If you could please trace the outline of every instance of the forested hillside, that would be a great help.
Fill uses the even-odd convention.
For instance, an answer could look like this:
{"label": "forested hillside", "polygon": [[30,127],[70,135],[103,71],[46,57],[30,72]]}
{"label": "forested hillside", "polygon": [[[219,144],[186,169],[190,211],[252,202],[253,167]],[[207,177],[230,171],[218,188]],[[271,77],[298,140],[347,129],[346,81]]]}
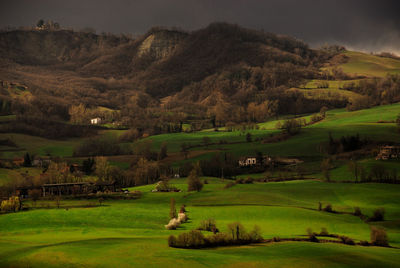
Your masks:
{"label": "forested hillside", "polygon": [[[0,111],[2,115],[16,114],[18,126],[13,125],[1,128],[2,132],[19,132],[43,136],[39,131],[25,126],[39,123],[46,127],[45,121],[69,122],[85,126],[91,117],[101,116],[103,122],[119,127],[134,128],[140,133],[152,134],[183,131],[183,124],[189,124],[192,130],[224,126],[228,124],[247,124],[266,121],[279,115],[318,112],[322,107],[335,108],[347,107],[352,110],[398,101],[399,77],[395,74],[389,77],[377,78],[352,71],[351,67],[363,60],[358,54],[355,60],[343,47],[333,46],[317,50],[311,49],[303,42],[290,37],[256,31],[225,23],[214,23],[203,29],[187,32],[175,29],[153,28],[145,34],[134,39],[130,36],[79,32],[64,29],[50,30],[17,30],[0,33],[0,103]],[[65,133],[49,135],[53,137],[68,136],[72,130],[65,127]],[[397,63],[397,59],[390,59],[392,65]],[[91,131],[77,131],[85,135]],[[379,62],[386,63],[386,57]],[[331,88],[334,83],[338,88]],[[320,90],[312,90],[315,86]]]}

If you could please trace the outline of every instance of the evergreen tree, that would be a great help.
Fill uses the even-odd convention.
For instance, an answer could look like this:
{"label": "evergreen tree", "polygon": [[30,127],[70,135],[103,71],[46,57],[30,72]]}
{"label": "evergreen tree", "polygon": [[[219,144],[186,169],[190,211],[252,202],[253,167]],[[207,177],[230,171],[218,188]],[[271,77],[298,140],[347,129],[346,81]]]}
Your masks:
{"label": "evergreen tree", "polygon": [[188,191],[201,191],[203,187],[203,184],[200,179],[199,176],[201,176],[201,169],[199,163],[196,163],[190,173],[188,179]]}
{"label": "evergreen tree", "polygon": [[169,215],[170,219],[177,218],[177,213],[175,205],[175,199],[173,198],[171,198],[170,203],[170,210]]}
{"label": "evergreen tree", "polygon": [[29,153],[27,153],[24,155],[24,159],[23,166],[27,167],[31,167],[32,165],[32,161],[30,156]]}

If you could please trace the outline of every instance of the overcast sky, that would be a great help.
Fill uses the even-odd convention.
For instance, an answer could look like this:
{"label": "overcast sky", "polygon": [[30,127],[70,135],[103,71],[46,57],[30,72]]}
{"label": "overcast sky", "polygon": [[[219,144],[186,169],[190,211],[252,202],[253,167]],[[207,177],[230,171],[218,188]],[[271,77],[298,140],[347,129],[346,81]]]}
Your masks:
{"label": "overcast sky", "polygon": [[40,18],[53,20],[58,22],[62,25],[79,29],[86,27],[96,28],[97,32],[129,33],[138,34],[144,33],[153,26],[175,26],[188,30],[195,30],[216,21],[224,21],[238,24],[246,27],[294,36],[305,41],[314,47],[326,43],[337,43],[345,45],[349,48],[371,51],[391,51],[400,54],[400,0],[259,0],[111,0],[70,0],[66,1],[50,0],[0,0],[0,26],[23,26],[34,25]]}

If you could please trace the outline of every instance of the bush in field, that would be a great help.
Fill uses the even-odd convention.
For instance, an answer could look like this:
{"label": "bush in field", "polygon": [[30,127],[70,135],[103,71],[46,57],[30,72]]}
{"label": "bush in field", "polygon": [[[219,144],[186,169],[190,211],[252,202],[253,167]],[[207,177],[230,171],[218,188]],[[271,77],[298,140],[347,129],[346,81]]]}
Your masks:
{"label": "bush in field", "polygon": [[186,206],[183,204],[180,209],[179,213],[186,213]]}
{"label": "bush in field", "polygon": [[370,243],[368,241],[362,240],[358,243],[362,246],[370,246]]}
{"label": "bush in field", "polygon": [[109,139],[87,139],[76,147],[74,149],[73,155],[76,156],[100,156],[117,155],[121,153],[121,149],[116,141]]}
{"label": "bush in field", "polygon": [[232,187],[237,184],[234,182],[228,182],[224,187],[224,189],[227,189]]}
{"label": "bush in field", "polygon": [[171,238],[169,240],[173,241],[175,243],[174,247],[189,248],[199,248],[204,246],[205,245],[205,241],[204,236],[200,231],[196,230],[192,230],[187,233],[183,233],[179,234],[177,238],[175,240]]}
{"label": "bush in field", "polygon": [[201,221],[200,226],[196,229],[198,230],[214,232],[217,230],[216,223],[214,219],[209,219]]}
{"label": "bush in field", "polygon": [[354,210],[354,211],[353,215],[358,216],[362,216],[363,215],[360,208],[359,207],[355,207]]}
{"label": "bush in field", "polygon": [[250,230],[249,237],[250,241],[255,242],[259,242],[263,240],[263,238],[261,234],[261,228],[257,225],[256,224],[251,232]]}
{"label": "bush in field", "polygon": [[344,244],[351,245],[355,245],[355,244],[354,240],[346,236],[341,236],[339,237]]}
{"label": "bush in field", "polygon": [[320,234],[318,235],[325,236],[329,235],[329,233],[325,227],[324,226],[321,230]]}
{"label": "bush in field", "polygon": [[306,230],[309,237],[309,240],[312,242],[319,242],[318,238],[316,237],[316,233],[312,231],[312,229],[311,228],[307,228],[307,230]]}
{"label": "bush in field", "polygon": [[189,175],[188,180],[188,191],[201,191],[203,187],[203,183],[201,181],[199,177],[201,173],[201,170],[199,164],[195,164]]}
{"label": "bush in field", "polygon": [[3,200],[1,203],[1,211],[6,212],[16,212],[22,209],[22,203],[20,200],[18,196],[12,196],[7,200]]}
{"label": "bush in field", "polygon": [[287,119],[289,120],[285,120],[281,127],[284,131],[290,135],[295,135],[299,133],[301,129],[301,124],[300,120],[292,119]]}
{"label": "bush in field", "polygon": [[187,215],[184,213],[179,213],[178,216],[178,221],[180,221],[182,223],[186,222],[188,219]]}
{"label": "bush in field", "polygon": [[161,179],[156,185],[155,190],[158,192],[175,192],[180,191],[175,187],[170,185],[169,182],[169,178],[165,176],[161,176],[160,179]]}
{"label": "bush in field", "polygon": [[389,246],[388,239],[386,232],[384,229],[382,229],[375,227],[371,227],[371,235],[370,233],[371,239],[371,244],[378,246]]}
{"label": "bush in field", "polygon": [[229,245],[230,241],[228,234],[219,232],[221,233],[216,233],[212,235],[208,236],[207,235],[207,239],[208,245],[213,246],[220,246]]}
{"label": "bush in field", "polygon": [[235,222],[227,225],[228,229],[228,234],[232,240],[246,240],[247,238],[247,233],[244,227],[241,223],[237,222]]}
{"label": "bush in field", "polygon": [[178,227],[180,226],[181,222],[176,218],[172,218],[166,226],[165,224],[165,228],[168,230],[174,230]]}
{"label": "bush in field", "polygon": [[244,181],[245,184],[252,184],[254,180],[253,178],[249,177],[247,177]]}
{"label": "bush in field", "polygon": [[324,209],[323,207],[323,211],[328,212],[333,212],[332,205],[331,204],[327,204],[325,207]]}
{"label": "bush in field", "polygon": [[28,191],[28,194],[31,198],[35,206],[36,206],[36,201],[40,198],[42,193],[40,189],[33,189]]}
{"label": "bush in field", "polygon": [[383,221],[384,219],[385,209],[383,208],[379,208],[375,210],[373,216],[372,216],[367,220],[370,221]]}
{"label": "bush in field", "polygon": [[261,242],[263,240],[259,226],[255,226],[253,230],[249,233],[246,232],[244,228],[240,223],[236,222],[228,225],[229,233],[215,233],[206,237],[198,230],[193,230],[187,233],[183,233],[178,236],[179,237],[171,236],[168,238],[168,242],[169,246],[173,247],[184,248],[196,248],[209,247],[229,245],[237,245],[255,243]]}
{"label": "bush in field", "polygon": [[176,247],[177,241],[176,237],[174,235],[170,235],[168,239],[168,243],[169,247]]}
{"label": "bush in field", "polygon": [[172,219],[177,218],[177,213],[175,205],[175,199],[173,198],[171,198],[170,203],[170,207],[169,218]]}

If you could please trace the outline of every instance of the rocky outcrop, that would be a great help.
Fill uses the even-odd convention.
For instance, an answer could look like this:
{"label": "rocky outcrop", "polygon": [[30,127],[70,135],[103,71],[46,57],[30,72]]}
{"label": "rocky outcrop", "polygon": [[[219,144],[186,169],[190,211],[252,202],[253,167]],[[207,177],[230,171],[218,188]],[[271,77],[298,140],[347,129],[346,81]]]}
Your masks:
{"label": "rocky outcrop", "polygon": [[149,55],[156,60],[164,59],[172,54],[174,50],[179,44],[188,34],[182,32],[169,30],[160,30],[150,33],[145,39],[139,47],[138,52],[138,56],[141,57],[145,55]]}

